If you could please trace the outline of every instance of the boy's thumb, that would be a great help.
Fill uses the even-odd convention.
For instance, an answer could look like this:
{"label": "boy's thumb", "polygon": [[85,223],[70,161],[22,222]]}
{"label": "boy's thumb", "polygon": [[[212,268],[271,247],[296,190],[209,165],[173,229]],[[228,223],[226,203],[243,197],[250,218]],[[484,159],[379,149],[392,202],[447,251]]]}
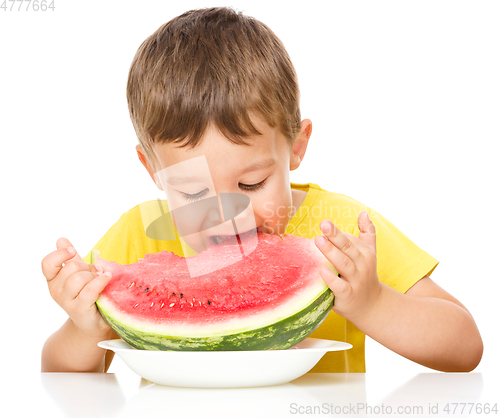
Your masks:
{"label": "boy's thumb", "polygon": [[359,233],[358,238],[367,244],[374,250],[376,251],[376,230],[375,226],[369,217],[368,212],[363,210],[359,215],[358,220],[358,224],[360,232]]}
{"label": "boy's thumb", "polygon": [[[70,247],[72,247],[74,248],[72,244],[67,238],[63,237],[61,237],[56,241],[56,245],[57,249],[62,249]],[[76,260],[83,261],[83,260],[75,249],[75,256],[70,259],[72,260]]]}

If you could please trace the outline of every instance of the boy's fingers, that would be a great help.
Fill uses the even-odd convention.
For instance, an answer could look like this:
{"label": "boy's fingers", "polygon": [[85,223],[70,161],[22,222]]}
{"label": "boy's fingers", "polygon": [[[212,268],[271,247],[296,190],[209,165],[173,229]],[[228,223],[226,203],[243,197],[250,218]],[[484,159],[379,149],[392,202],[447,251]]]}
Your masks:
{"label": "boy's fingers", "polygon": [[68,277],[66,279],[62,284],[62,298],[65,300],[72,300],[78,297],[79,294],[85,286],[98,276],[97,274],[92,272],[79,270]]}
{"label": "boy's fingers", "polygon": [[73,247],[68,248],[62,248],[52,252],[45,257],[42,261],[42,271],[48,282],[55,278],[62,268],[63,263],[66,263],[72,259],[76,254],[76,252]]}
{"label": "boy's fingers", "polygon": [[347,279],[351,277],[354,273],[356,269],[356,266],[352,260],[345,254],[339,249],[330,242],[326,237],[321,235],[315,238],[315,241],[318,248],[332,265],[333,265],[340,275]]}
{"label": "boy's fingers", "polygon": [[331,243],[356,264],[361,258],[361,254],[359,250],[348,237],[344,234],[343,234],[330,220],[326,219],[321,222],[320,227],[325,236]]}
{"label": "boy's fingers", "polygon": [[368,212],[364,210],[359,213],[358,219],[358,226],[360,231],[358,237],[361,240],[368,245],[376,252],[376,231],[375,226],[369,217]]}
{"label": "boy's fingers", "polygon": [[[102,267],[99,266],[100,271],[97,270],[96,266],[87,264],[83,261],[70,260],[65,266],[61,268],[57,275],[52,279],[47,281],[51,294],[59,303],[63,300],[71,300],[75,298],[87,282],[102,272]],[[89,279],[85,279],[86,276]]]}
{"label": "boy's fingers", "polygon": [[338,276],[326,267],[322,267],[320,271],[321,276],[329,288],[331,289],[335,296],[335,298],[339,297],[342,298],[349,291],[351,286],[348,281]]}
{"label": "boy's fingers", "polygon": [[104,289],[107,285],[111,279],[111,273],[107,273],[101,274],[96,277],[92,280],[81,290],[76,299],[85,306],[92,306],[98,298],[100,294]]}
{"label": "boy's fingers", "polygon": [[[65,237],[61,237],[56,241],[56,245],[57,249],[72,248],[74,249],[74,247],[70,241],[66,238]],[[80,256],[75,249],[74,257],[71,259],[76,260],[83,261],[83,260]]]}

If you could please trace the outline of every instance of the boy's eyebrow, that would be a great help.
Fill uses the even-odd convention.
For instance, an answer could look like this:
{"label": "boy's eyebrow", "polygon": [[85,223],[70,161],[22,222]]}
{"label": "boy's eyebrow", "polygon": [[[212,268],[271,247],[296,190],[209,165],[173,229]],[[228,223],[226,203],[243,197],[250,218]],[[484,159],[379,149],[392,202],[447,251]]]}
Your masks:
{"label": "boy's eyebrow", "polygon": [[[275,164],[276,160],[273,158],[267,158],[263,160],[252,164],[244,168],[240,172],[240,174],[245,174],[249,172],[255,171],[267,168]],[[198,176],[178,176],[174,175],[172,176],[168,176],[167,181],[171,185],[177,185],[185,183],[196,182],[200,182],[204,180]]]}
{"label": "boy's eyebrow", "polygon": [[178,185],[186,183],[202,182],[203,180],[204,179],[198,176],[168,176],[167,181],[170,185]]}
{"label": "boy's eyebrow", "polygon": [[250,172],[259,170],[267,168],[275,164],[276,162],[275,158],[270,157],[256,163],[252,164],[249,166],[241,170],[240,174],[244,174]]}

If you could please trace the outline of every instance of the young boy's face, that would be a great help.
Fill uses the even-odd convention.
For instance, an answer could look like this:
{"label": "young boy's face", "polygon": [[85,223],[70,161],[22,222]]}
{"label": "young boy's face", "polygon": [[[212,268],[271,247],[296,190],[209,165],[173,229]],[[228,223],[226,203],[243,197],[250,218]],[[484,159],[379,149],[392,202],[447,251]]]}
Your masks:
{"label": "young boy's face", "polygon": [[250,145],[235,145],[212,127],[207,130],[196,148],[178,148],[176,144],[155,145],[156,156],[161,166],[153,169],[146,159],[139,144],[137,148],[139,157],[160,189],[165,191],[169,207],[177,230],[190,247],[199,253],[210,245],[222,243],[229,236],[234,236],[236,227],[239,234],[257,228],[265,234],[283,234],[289,221],[305,197],[305,193],[290,189],[289,171],[297,168],[305,153],[312,126],[310,120],[303,120],[296,142],[291,146],[277,128],[272,128],[260,119],[252,118],[252,122],[263,135],[253,136],[246,140]]}

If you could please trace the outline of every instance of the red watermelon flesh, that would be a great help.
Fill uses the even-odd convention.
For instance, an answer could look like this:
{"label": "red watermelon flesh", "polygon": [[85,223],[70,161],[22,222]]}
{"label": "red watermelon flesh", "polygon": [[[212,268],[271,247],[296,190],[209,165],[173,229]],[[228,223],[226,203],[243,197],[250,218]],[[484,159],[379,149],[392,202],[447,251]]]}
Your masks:
{"label": "red watermelon flesh", "polygon": [[[195,338],[197,348],[204,339],[205,349],[211,349],[213,337],[244,335],[246,340],[263,340],[262,329],[282,321],[288,331],[292,324],[286,319],[309,307],[320,298],[323,303],[327,295],[333,302],[333,296],[319,274],[320,266],[327,265],[333,269],[311,240],[290,235],[279,236],[257,233],[258,245],[249,255],[243,256],[239,245],[213,245],[188,261],[203,266],[208,266],[211,273],[190,277],[187,259],[166,251],[148,255],[132,265],[121,265],[98,258],[93,261],[112,273],[114,277],[101,295],[97,303],[102,315],[125,340],[138,348],[155,349],[175,349],[165,344],[164,338],[177,341],[172,345],[183,344],[187,350]],[[218,349],[232,349],[225,340]],[[309,332],[320,324],[316,322]],[[315,315],[326,316],[313,310]],[[149,340],[150,346],[143,340]]]}

